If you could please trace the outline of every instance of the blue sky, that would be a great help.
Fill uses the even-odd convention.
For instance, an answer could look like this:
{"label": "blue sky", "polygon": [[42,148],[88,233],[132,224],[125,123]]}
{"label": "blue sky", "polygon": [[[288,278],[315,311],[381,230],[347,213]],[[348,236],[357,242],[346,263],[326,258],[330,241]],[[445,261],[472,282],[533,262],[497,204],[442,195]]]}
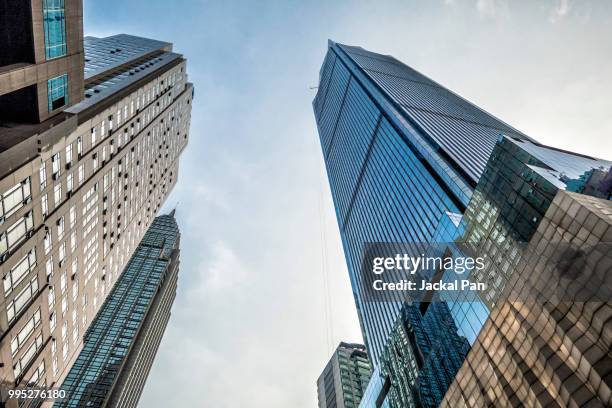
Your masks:
{"label": "blue sky", "polygon": [[165,208],[178,205],[177,216],[182,229],[180,286],[172,317],[141,400],[140,407],[197,406],[221,408],[248,407],[316,407],[316,380],[335,345],[341,340],[359,341],[361,337],[320,152],[311,103],[328,39],[393,55],[544,143],[608,159],[612,158],[612,80],[612,9],[611,2],[454,0],[377,2],[235,1],[156,0],[104,1],[84,0],[84,34],[100,36],[127,33],[173,42],[175,51],[188,57],[188,74],[196,89],[189,146],[181,159],[180,179]]}

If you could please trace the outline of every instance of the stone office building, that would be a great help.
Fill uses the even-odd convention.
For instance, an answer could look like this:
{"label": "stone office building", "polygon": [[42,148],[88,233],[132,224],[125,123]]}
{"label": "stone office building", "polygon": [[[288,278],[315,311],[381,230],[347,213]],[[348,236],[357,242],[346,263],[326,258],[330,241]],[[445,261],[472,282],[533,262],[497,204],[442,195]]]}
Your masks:
{"label": "stone office building", "polygon": [[185,59],[172,51],[172,44],[128,35],[118,35],[106,38],[82,37],[82,5],[80,0],[33,0],[1,11],[0,43],[4,51],[0,63],[0,248],[0,272],[3,282],[0,298],[0,376],[4,389],[29,385],[56,386],[62,382],[82,347],[83,336],[177,179],[179,156],[187,145],[193,88],[187,80]]}

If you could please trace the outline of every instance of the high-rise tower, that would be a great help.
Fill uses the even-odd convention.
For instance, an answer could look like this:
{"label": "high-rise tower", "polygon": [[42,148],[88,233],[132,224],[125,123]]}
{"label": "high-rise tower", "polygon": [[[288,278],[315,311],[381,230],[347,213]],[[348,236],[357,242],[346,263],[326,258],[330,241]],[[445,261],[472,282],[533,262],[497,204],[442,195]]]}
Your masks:
{"label": "high-rise tower", "polygon": [[4,389],[34,385],[54,387],[62,383],[83,346],[83,336],[177,180],[179,156],[187,145],[193,87],[187,80],[186,59],[172,51],[172,44],[123,34],[106,38],[82,37],[82,2],[75,0],[24,1],[0,13],[4,20],[0,32],[3,49],[0,73],[0,111],[5,115],[0,118],[0,273],[4,281],[0,297],[0,376]]}
{"label": "high-rise tower", "polygon": [[[492,310],[496,305],[521,258],[524,247],[532,238],[556,194],[565,190],[609,199],[611,162],[544,146],[394,58],[330,41],[320,74],[319,87],[313,106],[358,314],[370,358],[375,371],[360,406],[395,407],[418,406],[434,407],[440,404],[464,362]],[[443,302],[424,303],[406,302],[401,292],[391,293],[386,301],[371,301],[361,273],[362,257],[368,243],[449,243],[460,242],[498,262],[474,277],[489,284],[489,289],[478,299],[460,294]]]}
{"label": "high-rise tower", "polygon": [[364,345],[341,342],[339,345],[317,381],[318,401],[319,408],[357,408],[360,402],[371,375],[371,368]]}
{"label": "high-rise tower", "polygon": [[179,230],[173,214],[157,217],[148,229],[97,315],[85,334],[83,348],[61,387],[66,393],[65,398],[56,402],[54,407],[78,407],[82,406],[136,408],[158,347],[170,316],[170,311],[176,293],[179,264]]}

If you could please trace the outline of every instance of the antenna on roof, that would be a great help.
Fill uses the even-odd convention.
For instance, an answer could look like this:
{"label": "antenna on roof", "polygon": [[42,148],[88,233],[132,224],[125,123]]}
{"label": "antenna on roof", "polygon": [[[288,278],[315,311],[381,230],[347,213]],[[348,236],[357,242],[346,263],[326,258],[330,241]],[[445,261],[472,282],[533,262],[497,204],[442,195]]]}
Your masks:
{"label": "antenna on roof", "polygon": [[174,207],[169,214],[170,216],[174,217],[176,212],[176,210],[178,206],[179,203],[178,200]]}

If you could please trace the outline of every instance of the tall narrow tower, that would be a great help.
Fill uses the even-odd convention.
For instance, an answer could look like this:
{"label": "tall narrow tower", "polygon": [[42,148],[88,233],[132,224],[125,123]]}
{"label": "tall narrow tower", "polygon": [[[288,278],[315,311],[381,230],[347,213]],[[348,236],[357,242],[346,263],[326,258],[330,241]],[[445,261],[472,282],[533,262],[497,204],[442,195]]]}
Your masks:
{"label": "tall narrow tower", "polygon": [[358,344],[341,342],[337,348],[317,381],[318,403],[318,408],[357,408],[360,402],[371,375],[371,368],[364,345]]}
{"label": "tall narrow tower", "polygon": [[[381,407],[439,406],[464,363],[492,310],[502,300],[506,282],[510,281],[524,254],[523,249],[532,239],[556,195],[568,191],[609,199],[611,162],[544,146],[393,57],[330,41],[321,70],[318,90],[313,107],[358,314],[374,373],[361,403],[362,407]],[[466,245],[494,262],[476,278],[488,284],[488,289],[478,299],[461,292],[454,298],[438,302],[407,302],[405,294],[398,291],[390,294],[385,301],[372,300],[361,270],[364,253],[369,243],[392,244],[415,243],[426,247],[432,243],[458,243]]]}
{"label": "tall narrow tower", "polygon": [[148,229],[97,315],[85,334],[83,348],[61,387],[66,393],[65,398],[55,403],[54,407],[75,407],[90,406],[95,407],[132,408],[136,407],[170,316],[170,312],[176,293],[179,265],[179,248],[180,234],[175,218],[171,214],[157,217]]}

